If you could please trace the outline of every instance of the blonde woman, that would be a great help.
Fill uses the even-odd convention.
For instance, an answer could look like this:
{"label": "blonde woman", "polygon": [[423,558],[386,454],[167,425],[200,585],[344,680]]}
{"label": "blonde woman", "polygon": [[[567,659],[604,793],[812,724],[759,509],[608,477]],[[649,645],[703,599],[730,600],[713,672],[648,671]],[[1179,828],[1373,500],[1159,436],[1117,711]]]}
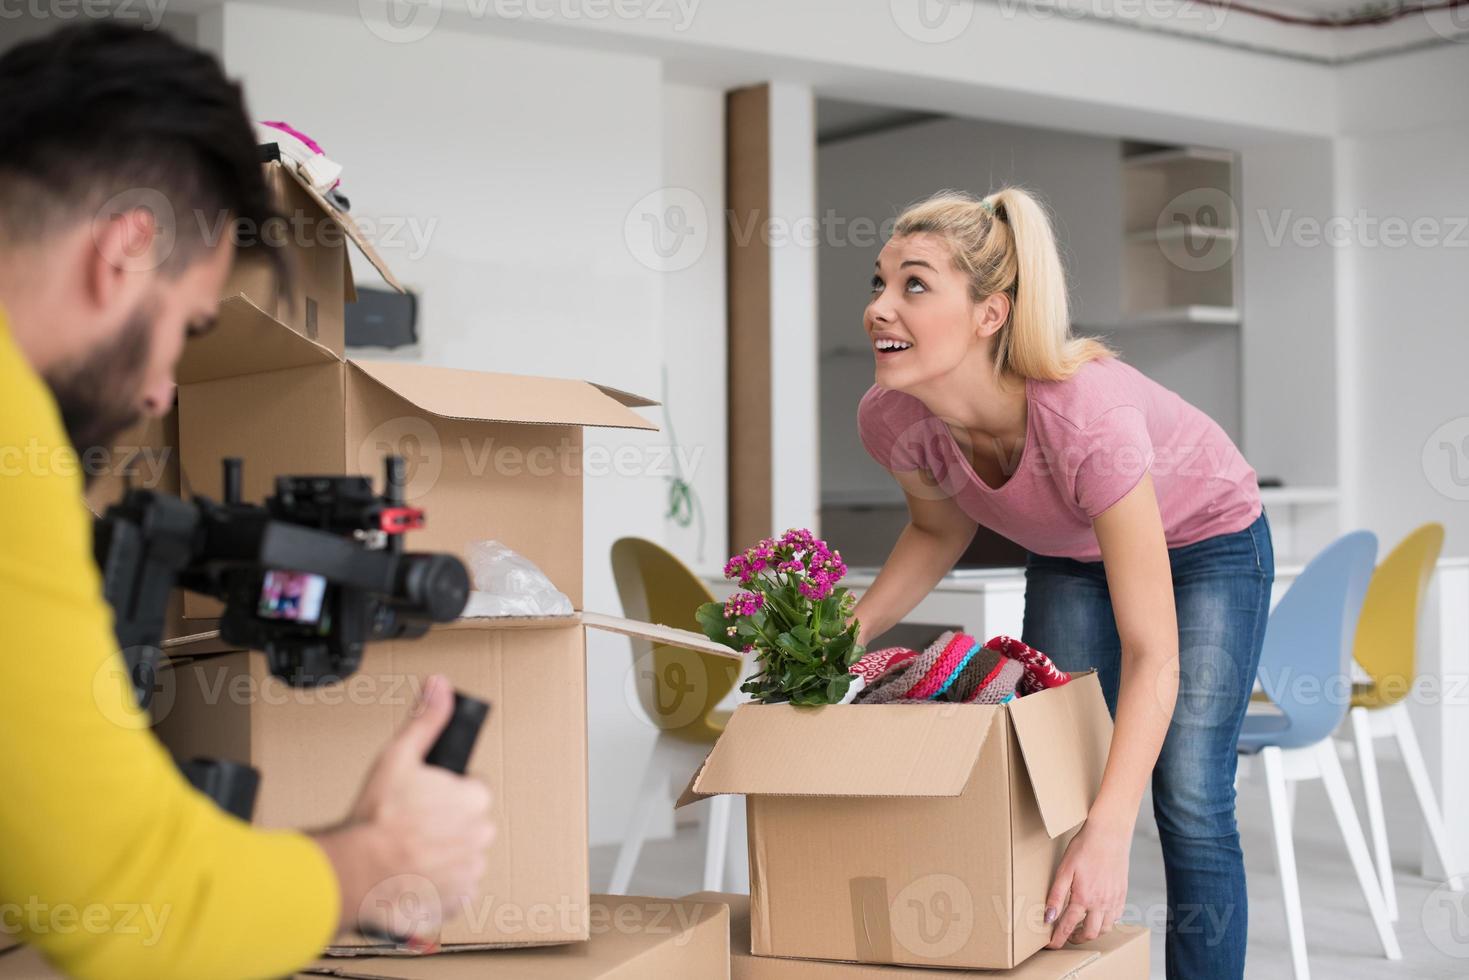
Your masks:
{"label": "blonde woman", "polygon": [[1100,792],[1058,869],[1045,910],[1053,949],[1110,931],[1126,900],[1131,839],[1142,795],[1150,777],[1168,889],[1167,977],[1194,980],[1243,977],[1247,925],[1245,876],[1234,811],[1235,746],[1258,663],[1274,571],[1271,539],[1254,472],[1219,426],[1195,407],[1115,357],[1103,344],[1070,333],[1066,282],[1048,217],[1033,196],[1013,186],[981,199],[947,191],[906,210],[878,259],[863,323],[875,350],[875,383],[861,401],[857,420],[864,445],[903,488],[911,517],[881,572],[854,610],[863,643],[903,618],[955,564],[981,523],[1028,549],[1023,640],[1048,654],[1065,670],[1095,669],[1116,724]]}

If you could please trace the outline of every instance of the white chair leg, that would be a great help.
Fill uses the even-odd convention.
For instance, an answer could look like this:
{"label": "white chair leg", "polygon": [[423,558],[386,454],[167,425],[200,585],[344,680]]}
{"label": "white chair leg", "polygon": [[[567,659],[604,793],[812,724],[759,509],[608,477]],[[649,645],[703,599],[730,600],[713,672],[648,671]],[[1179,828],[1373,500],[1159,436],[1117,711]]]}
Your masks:
{"label": "white chair leg", "polygon": [[1361,827],[1348,790],[1333,740],[1327,737],[1316,745],[1315,749],[1325,789],[1346,844],[1347,850],[1386,957],[1391,960],[1400,960],[1402,954],[1390,921]]}
{"label": "white chair leg", "polygon": [[1298,781],[1293,779],[1288,779],[1285,783],[1286,817],[1288,824],[1293,827],[1293,820],[1296,807],[1297,797]]}
{"label": "white chair leg", "polygon": [[1350,715],[1367,814],[1369,832],[1371,836],[1376,867],[1389,920],[1396,922],[1399,916],[1394,877],[1390,856],[1373,740],[1371,718],[1366,707],[1351,708]]}
{"label": "white chair leg", "polygon": [[655,743],[640,784],[632,816],[619,851],[608,888],[608,894],[617,895],[627,894],[643,843],[658,806],[669,805],[667,789],[669,774],[663,742],[661,735]]}
{"label": "white chair leg", "polygon": [[1464,887],[1460,866],[1454,862],[1448,843],[1447,833],[1431,782],[1405,705],[1401,702],[1385,710],[1390,718],[1398,745],[1409,774],[1418,803],[1440,862],[1449,878],[1449,885],[1452,891],[1462,891]]}
{"label": "white chair leg", "polygon": [[708,802],[708,809],[705,815],[705,859],[703,879],[703,891],[723,892],[724,874],[729,840],[732,799],[728,794],[713,797]]}
{"label": "white chair leg", "polygon": [[1295,856],[1289,814],[1289,806],[1280,748],[1270,746],[1261,751],[1270,805],[1285,915],[1295,980],[1309,980],[1309,972]]}

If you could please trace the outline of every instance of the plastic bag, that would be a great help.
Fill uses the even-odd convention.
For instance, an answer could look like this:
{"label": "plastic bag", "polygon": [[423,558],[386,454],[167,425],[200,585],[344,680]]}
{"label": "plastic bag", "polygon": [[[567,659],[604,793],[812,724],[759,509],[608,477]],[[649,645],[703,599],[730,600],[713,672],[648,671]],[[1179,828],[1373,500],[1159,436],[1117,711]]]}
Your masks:
{"label": "plastic bag", "polygon": [[468,618],[482,617],[571,615],[574,611],[569,598],[554,587],[547,577],[533,562],[496,540],[481,540],[473,543],[469,550],[469,566],[473,587],[462,616]]}

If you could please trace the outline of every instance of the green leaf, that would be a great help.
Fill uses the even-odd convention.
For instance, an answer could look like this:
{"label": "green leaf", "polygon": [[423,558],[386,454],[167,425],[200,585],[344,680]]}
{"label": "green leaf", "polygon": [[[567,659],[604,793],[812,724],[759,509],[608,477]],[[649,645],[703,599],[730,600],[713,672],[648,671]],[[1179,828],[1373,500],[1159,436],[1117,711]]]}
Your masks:
{"label": "green leaf", "polygon": [[839,703],[846,694],[852,681],[852,676],[849,672],[830,678],[826,690],[827,702],[832,704]]}
{"label": "green leaf", "polygon": [[845,632],[831,640],[827,645],[825,652],[827,659],[844,667],[849,666],[850,662],[846,658],[854,645],[855,636],[854,632]]}
{"label": "green leaf", "polygon": [[809,649],[809,645],[802,642],[789,632],[778,635],[777,639],[783,652],[787,654],[793,659],[803,664],[815,664],[817,659],[813,652]]}
{"label": "green leaf", "polygon": [[739,639],[728,635],[727,628],[731,625],[735,625],[735,621],[724,619],[722,603],[717,602],[707,602],[700,605],[695,612],[695,616],[709,639],[735,650],[740,650],[744,643]]}

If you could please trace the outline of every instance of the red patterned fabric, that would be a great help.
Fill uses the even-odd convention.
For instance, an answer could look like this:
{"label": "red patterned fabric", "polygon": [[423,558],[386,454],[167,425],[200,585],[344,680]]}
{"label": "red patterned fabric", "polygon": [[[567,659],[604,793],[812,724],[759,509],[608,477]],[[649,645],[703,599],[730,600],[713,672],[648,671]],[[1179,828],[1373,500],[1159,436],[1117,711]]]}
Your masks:
{"label": "red patterned fabric", "polygon": [[849,672],[863,678],[869,683],[891,668],[907,662],[918,655],[918,651],[896,646],[868,652],[849,668]]}
{"label": "red patterned fabric", "polygon": [[989,640],[985,646],[1021,663],[1025,668],[1025,677],[1020,681],[1018,693],[1022,696],[1038,691],[1063,685],[1071,679],[1070,674],[1057,668],[1047,655],[1009,636],[999,635]]}

